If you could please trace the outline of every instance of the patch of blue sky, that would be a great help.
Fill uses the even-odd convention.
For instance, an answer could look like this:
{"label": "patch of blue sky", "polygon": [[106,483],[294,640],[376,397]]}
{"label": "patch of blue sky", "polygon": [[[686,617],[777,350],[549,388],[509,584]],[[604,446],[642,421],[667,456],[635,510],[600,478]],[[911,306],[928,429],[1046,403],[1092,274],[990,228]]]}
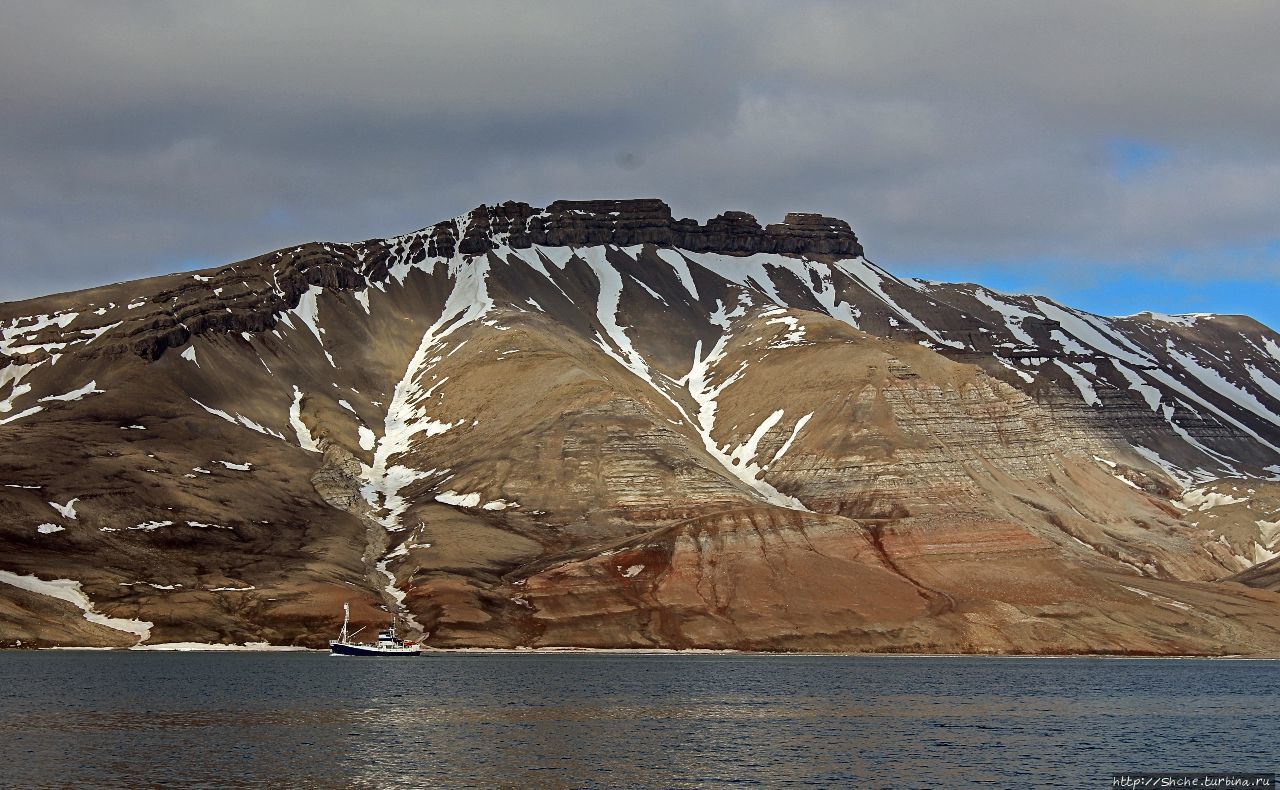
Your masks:
{"label": "patch of blue sky", "polygon": [[1236,250],[1220,250],[1213,253],[1178,253],[1148,265],[1044,258],[982,263],[974,261],[893,266],[895,274],[952,282],[974,282],[1005,293],[1024,293],[1047,296],[1062,304],[1102,315],[1117,316],[1149,311],[1168,314],[1210,313],[1247,315],[1280,332],[1280,240]]}
{"label": "patch of blue sky", "polygon": [[1171,152],[1169,148],[1150,142],[1131,138],[1117,137],[1106,141],[1105,148],[1109,171],[1119,181],[1128,181],[1144,174],[1171,157]]}

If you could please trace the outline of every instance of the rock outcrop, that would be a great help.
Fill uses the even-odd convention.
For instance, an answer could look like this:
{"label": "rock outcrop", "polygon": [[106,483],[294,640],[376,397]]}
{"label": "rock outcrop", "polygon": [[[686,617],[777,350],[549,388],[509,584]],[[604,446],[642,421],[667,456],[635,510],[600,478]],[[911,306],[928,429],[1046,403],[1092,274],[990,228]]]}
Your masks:
{"label": "rock outcrop", "polygon": [[573,247],[604,245],[629,246],[644,244],[679,248],[697,252],[719,252],[729,254],[779,253],[817,255],[850,258],[862,255],[863,250],[847,222],[815,214],[788,213],[782,223],[762,227],[752,214],[736,211],[726,211],[702,225],[691,219],[674,220],[670,207],[657,198],[625,200],[557,201],[542,209],[515,202],[476,208],[460,223],[450,220],[429,228],[428,254],[449,257],[456,252],[473,255],[491,251],[501,245],[524,250],[532,246]]}

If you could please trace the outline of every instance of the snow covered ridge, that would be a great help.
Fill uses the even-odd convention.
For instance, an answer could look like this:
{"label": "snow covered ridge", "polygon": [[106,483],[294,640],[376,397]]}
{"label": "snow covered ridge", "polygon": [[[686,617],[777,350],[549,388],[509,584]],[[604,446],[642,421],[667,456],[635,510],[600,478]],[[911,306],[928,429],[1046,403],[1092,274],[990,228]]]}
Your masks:
{"label": "snow covered ridge", "polygon": [[[642,348],[643,339],[625,318],[642,298],[664,310],[696,303],[730,335],[728,312],[699,282],[736,288],[742,310],[759,306],[770,321],[784,323],[789,330],[774,350],[803,345],[805,334],[793,316],[776,317],[786,310],[816,311],[873,334],[913,341],[968,362],[985,356],[990,372],[1023,389],[1043,392],[1044,384],[1094,410],[1141,408],[1187,450],[1172,458],[1135,440],[1132,451],[1185,482],[1255,468],[1280,445],[1276,415],[1280,410],[1280,371],[1273,333],[1254,323],[1251,332],[1235,332],[1230,344],[1241,348],[1249,361],[1249,379],[1239,377],[1238,356],[1205,349],[1183,332],[1174,338],[1148,320],[1112,319],[1076,311],[1039,297],[1011,297],[977,287],[901,280],[862,258],[826,262],[795,255],[756,253],[747,256],[664,248],[653,244],[569,246],[497,247],[472,255],[456,253],[446,260],[421,257],[426,247],[417,234],[386,240],[393,253],[387,266],[390,279],[401,285],[415,270],[426,274],[442,263],[457,284],[438,323],[424,338],[422,365],[429,349],[439,358],[445,347],[439,340],[466,323],[482,321],[495,310],[547,311],[535,298],[505,305],[492,299],[494,265],[528,267],[592,318],[600,328],[595,345],[670,401],[677,391],[654,374]],[[599,285],[593,304],[565,291],[563,275],[570,266],[582,266]],[[1196,437],[1207,430],[1235,434],[1234,449],[1216,448],[1212,440]],[[448,430],[451,425],[415,414],[420,427],[428,436]],[[751,467],[748,459],[728,453],[723,460],[735,476]],[[464,238],[478,222],[472,213],[451,222]],[[1215,318],[1203,314],[1183,323],[1188,327],[1207,325],[1217,332]],[[362,431],[362,446],[371,449],[377,438]],[[758,489],[763,482],[749,472],[747,485]],[[399,488],[419,478],[401,473]],[[761,492],[781,505],[785,498],[775,492]],[[719,457],[721,449],[708,440],[709,450]],[[692,424],[707,425],[686,413]]]}
{"label": "snow covered ridge", "polygon": [[[164,292],[142,295],[130,283],[86,293],[83,307],[38,310],[40,299],[0,313],[0,424],[26,424],[90,398],[110,398],[111,384],[101,375],[55,386],[50,382],[67,355],[91,354],[128,332],[136,354],[158,360],[170,346],[191,377],[217,374],[217,357],[205,346],[221,337],[237,337],[255,348],[267,373],[278,363],[258,347],[266,338],[312,349],[336,375],[344,363],[330,312],[378,313],[411,278],[442,277],[449,282],[446,309],[422,337],[421,352],[385,408],[380,426],[356,415],[360,449],[374,453],[365,496],[392,525],[402,504],[396,495],[420,474],[395,462],[410,446],[464,425],[435,415],[427,404],[433,359],[458,351],[446,341],[463,325],[495,321],[506,311],[555,311],[544,296],[510,299],[503,280],[513,268],[537,275],[600,328],[595,344],[667,399],[689,401],[653,370],[646,340],[633,318],[644,310],[676,315],[692,307],[710,322],[719,310],[781,310],[767,317],[786,330],[771,346],[775,354],[804,348],[811,341],[803,315],[822,314],[875,336],[916,343],[973,365],[1036,397],[1100,415],[1145,414],[1143,430],[1133,429],[1132,450],[1185,483],[1218,475],[1257,473],[1280,460],[1280,335],[1237,316],[1151,314],[1110,319],[1077,311],[1041,297],[1002,294],[982,287],[900,279],[867,260],[847,223],[815,215],[789,214],[781,224],[762,226],[749,215],[729,211],[704,223],[675,219],[660,200],[558,202],[541,209],[514,202],[482,207],[412,234],[351,244],[308,244],[245,262],[170,278]],[[195,405],[226,422],[319,453],[319,441],[301,420],[302,398],[319,395],[295,384],[289,421],[277,421],[193,395]],[[570,267],[598,283],[598,295],[565,291]],[[736,471],[750,462],[728,448],[719,451]],[[136,334],[138,322],[156,326],[155,333]],[[787,418],[769,431],[795,427]]]}

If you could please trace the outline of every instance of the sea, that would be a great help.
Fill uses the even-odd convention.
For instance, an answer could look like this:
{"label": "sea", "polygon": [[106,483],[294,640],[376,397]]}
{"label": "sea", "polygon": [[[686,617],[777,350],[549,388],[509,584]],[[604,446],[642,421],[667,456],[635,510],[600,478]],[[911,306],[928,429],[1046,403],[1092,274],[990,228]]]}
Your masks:
{"label": "sea", "polygon": [[345,658],[320,653],[248,652],[7,651],[0,654],[0,784],[6,787],[185,788],[653,787],[1110,788],[1112,773],[1126,771],[1273,772],[1280,763],[1280,661],[1173,659],[928,657],[636,653],[434,653],[415,658]]}

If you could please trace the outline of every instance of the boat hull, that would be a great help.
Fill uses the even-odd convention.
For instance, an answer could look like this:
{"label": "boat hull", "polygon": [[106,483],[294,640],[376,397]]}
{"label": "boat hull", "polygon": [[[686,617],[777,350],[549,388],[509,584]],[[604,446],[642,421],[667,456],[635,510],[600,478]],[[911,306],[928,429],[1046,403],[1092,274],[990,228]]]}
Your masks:
{"label": "boat hull", "polygon": [[397,648],[382,648],[372,645],[366,645],[337,642],[330,642],[331,654],[336,655],[378,657],[396,657],[417,656],[421,655],[421,648],[416,646]]}

